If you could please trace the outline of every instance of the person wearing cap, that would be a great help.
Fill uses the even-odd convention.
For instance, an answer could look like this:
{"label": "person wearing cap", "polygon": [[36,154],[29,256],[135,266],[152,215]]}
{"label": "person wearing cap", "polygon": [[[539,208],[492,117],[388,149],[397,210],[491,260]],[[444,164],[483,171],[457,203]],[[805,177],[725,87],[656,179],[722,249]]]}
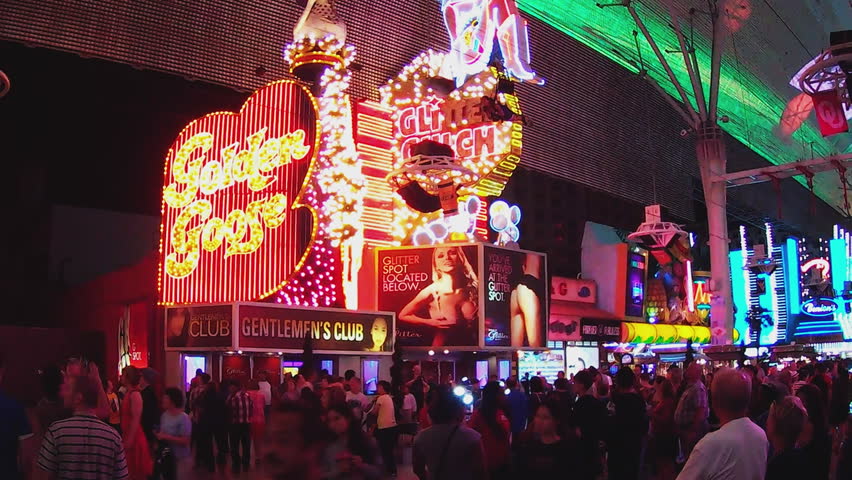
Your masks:
{"label": "person wearing cap", "polygon": [[156,441],[155,432],[156,426],[158,425],[161,414],[158,398],[154,390],[153,385],[157,380],[158,376],[158,372],[152,368],[146,367],[141,370],[141,377],[140,386],[143,405],[141,420],[141,426],[146,437],[150,444]]}

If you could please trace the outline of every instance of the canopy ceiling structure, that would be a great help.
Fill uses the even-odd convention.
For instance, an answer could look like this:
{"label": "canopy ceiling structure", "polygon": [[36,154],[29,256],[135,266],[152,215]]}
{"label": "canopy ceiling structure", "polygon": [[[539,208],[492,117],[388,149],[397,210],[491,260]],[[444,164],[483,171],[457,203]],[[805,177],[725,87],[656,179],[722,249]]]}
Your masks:
{"label": "canopy ceiling structure", "polygon": [[[788,101],[801,92],[790,86],[791,77],[829,45],[829,32],[852,29],[852,4],[847,0],[735,0],[729,3],[747,4],[752,12],[743,27],[725,41],[722,59],[719,101],[719,116],[728,115],[729,121],[720,125],[725,131],[775,165],[834,154],[852,152],[852,134],[848,133],[825,138],[821,136],[813,113],[791,139],[782,140],[773,132]],[[619,0],[579,0],[555,2],[551,0],[517,0],[520,9],[528,15],[539,19],[583,43],[632,72],[639,73],[641,60],[650,77],[657,81],[672,97],[679,96],[643,35],[633,36],[638,29],[626,8],[619,6],[600,8],[597,4],[619,4]],[[668,1],[681,17],[683,30],[696,50],[706,97],[709,89],[710,51],[712,28],[706,0],[633,0],[632,4],[660,47],[666,51],[667,59],[688,95],[691,90],[689,78],[670,19]],[[814,176],[814,192],[830,205],[842,212],[843,194],[837,171],[827,171]],[[591,71],[588,82],[597,81]],[[798,175],[797,180],[806,185],[805,179]]]}

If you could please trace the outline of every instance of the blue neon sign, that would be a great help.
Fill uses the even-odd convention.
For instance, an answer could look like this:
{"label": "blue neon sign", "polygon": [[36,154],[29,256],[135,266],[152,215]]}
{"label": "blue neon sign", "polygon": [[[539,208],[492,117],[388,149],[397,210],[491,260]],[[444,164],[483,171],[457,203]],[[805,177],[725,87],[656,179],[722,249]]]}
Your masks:
{"label": "blue neon sign", "polygon": [[822,297],[824,298],[817,298],[811,299],[801,304],[801,311],[805,314],[811,316],[819,317],[832,316],[838,309],[838,303],[831,299]]}

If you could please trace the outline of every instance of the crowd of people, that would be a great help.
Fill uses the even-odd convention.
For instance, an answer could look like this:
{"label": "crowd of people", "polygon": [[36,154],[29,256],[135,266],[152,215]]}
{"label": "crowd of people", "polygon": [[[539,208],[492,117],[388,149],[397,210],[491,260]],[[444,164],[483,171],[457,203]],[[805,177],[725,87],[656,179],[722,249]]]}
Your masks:
{"label": "crowd of people", "polygon": [[[166,387],[159,396],[160,378],[152,368],[125,367],[119,381],[103,383],[95,365],[73,358],[66,366],[42,370],[43,397],[29,417],[15,401],[0,392],[0,469],[11,478],[173,479],[194,468],[203,472],[230,469],[233,474],[258,468],[271,478],[318,480],[378,479],[397,476],[397,466],[410,450],[413,472],[422,480],[546,478],[659,480],[688,479],[772,480],[810,478],[832,480],[852,478],[849,432],[849,371],[841,362],[795,363],[783,369],[747,365],[713,371],[696,361],[655,376],[624,366],[611,373],[593,367],[566,377],[562,371],[552,384],[540,376],[455,384],[450,378],[440,383],[424,377],[417,364],[394,382],[375,381],[375,395],[365,395],[362,380],[351,370],[340,377],[307,369],[296,375],[287,374],[275,388],[262,372],[257,379],[216,382],[199,369],[188,390]],[[0,382],[4,363],[0,357]]]}

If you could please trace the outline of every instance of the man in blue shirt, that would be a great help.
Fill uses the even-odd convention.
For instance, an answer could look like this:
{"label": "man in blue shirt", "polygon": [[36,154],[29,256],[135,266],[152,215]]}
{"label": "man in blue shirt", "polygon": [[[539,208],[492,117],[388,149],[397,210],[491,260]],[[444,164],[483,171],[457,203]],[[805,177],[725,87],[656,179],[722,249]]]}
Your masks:
{"label": "man in blue shirt", "polygon": [[[11,473],[7,478],[14,480],[23,479],[25,471],[29,470],[31,445],[33,434],[24,409],[17,401],[0,391],[0,472]],[[1,384],[5,370],[5,359],[0,352],[0,382]]]}
{"label": "man in blue shirt", "polygon": [[525,430],[526,426],[528,411],[528,400],[526,394],[521,390],[517,379],[510,378],[506,381],[506,385],[509,392],[506,399],[509,411],[510,421],[513,438],[517,438],[518,435]]}

